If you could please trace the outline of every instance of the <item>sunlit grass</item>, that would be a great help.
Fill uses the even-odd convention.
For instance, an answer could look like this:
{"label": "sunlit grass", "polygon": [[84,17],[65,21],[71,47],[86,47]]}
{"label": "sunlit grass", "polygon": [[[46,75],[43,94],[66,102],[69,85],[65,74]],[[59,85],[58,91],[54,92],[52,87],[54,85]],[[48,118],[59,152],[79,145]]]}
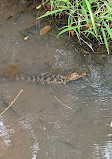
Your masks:
{"label": "sunlit grass", "polygon": [[[112,39],[112,1],[110,0],[50,0],[51,7],[51,11],[38,18],[38,19],[53,14],[63,14],[67,15],[68,20],[68,24],[64,27],[62,29],[59,34],[60,35],[63,33],[68,31],[69,33],[72,29],[74,31],[74,35],[75,33],[80,41],[83,37],[83,40],[90,38],[92,35],[93,39],[96,39],[98,43],[99,44],[105,44],[108,53],[109,55],[109,41],[111,41]],[[86,43],[88,42],[86,41],[85,41]]]}

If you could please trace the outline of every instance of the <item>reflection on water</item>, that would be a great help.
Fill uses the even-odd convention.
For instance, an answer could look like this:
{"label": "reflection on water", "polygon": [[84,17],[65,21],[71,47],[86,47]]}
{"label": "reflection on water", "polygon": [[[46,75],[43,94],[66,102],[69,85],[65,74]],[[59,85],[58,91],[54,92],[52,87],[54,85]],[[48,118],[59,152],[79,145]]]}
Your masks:
{"label": "reflection on water", "polygon": [[100,157],[99,156],[100,154],[101,158],[107,159],[111,159],[112,157],[112,141],[108,141],[107,144],[106,142],[104,146],[102,146],[98,144],[94,144],[94,152],[93,150],[94,157],[95,159],[99,159]]}
{"label": "reflection on water", "polygon": [[[87,76],[78,80],[70,82],[66,85],[50,84],[52,85],[40,85],[39,83],[35,83],[23,81],[14,81],[8,80],[2,81],[0,78],[0,112],[2,112],[14,98],[22,88],[23,92],[19,98],[8,111],[5,112],[3,116],[0,117],[0,145],[1,149],[0,156],[1,159],[21,159],[65,159],[112,159],[112,137],[110,123],[112,119],[112,57],[106,57],[103,55],[98,56],[86,55],[78,51],[78,47],[69,43],[69,39],[60,38],[56,39],[54,36],[55,31],[53,27],[49,33],[42,36],[39,35],[39,27],[35,30],[31,30],[32,34],[29,34],[29,39],[25,41],[23,37],[18,32],[24,29],[28,31],[26,28],[32,28],[35,24],[35,18],[29,13],[25,12],[25,16],[23,16],[16,21],[10,21],[0,26],[0,69],[2,73],[2,69],[5,65],[13,62],[19,65],[21,70],[21,74],[27,75],[28,74],[39,74],[45,72],[56,72],[66,74],[73,71],[82,72],[88,72]],[[0,20],[3,21],[3,15],[7,18],[13,11],[15,14],[14,19],[16,18],[16,14],[22,8],[16,8],[16,13],[13,7],[8,9],[7,13],[1,13]],[[45,26],[47,22],[42,21],[40,24],[40,29]],[[0,77],[3,76],[1,72]],[[4,124],[4,118],[6,119]],[[5,125],[11,125],[8,127]]]}
{"label": "reflection on water", "polygon": [[10,126],[6,126],[2,117],[0,117],[0,157],[2,157],[2,154],[7,152],[7,148],[11,145],[11,136],[13,135],[14,131],[11,127],[10,129]]}
{"label": "reflection on water", "polygon": [[31,114],[27,114],[27,115],[21,118],[20,120],[20,124],[25,131],[29,131],[29,135],[32,139],[34,142],[32,146],[30,148],[32,152],[32,159],[36,159],[37,157],[36,158],[37,154],[37,151],[40,149],[38,143],[38,138],[35,134],[34,132],[31,124],[34,122],[34,119],[32,115]]}
{"label": "reflection on water", "polygon": [[13,129],[11,129],[5,126],[5,125],[2,118],[0,118],[1,122],[0,120],[0,136],[3,141],[3,145],[5,146],[9,146],[11,143],[10,135],[13,133]]}

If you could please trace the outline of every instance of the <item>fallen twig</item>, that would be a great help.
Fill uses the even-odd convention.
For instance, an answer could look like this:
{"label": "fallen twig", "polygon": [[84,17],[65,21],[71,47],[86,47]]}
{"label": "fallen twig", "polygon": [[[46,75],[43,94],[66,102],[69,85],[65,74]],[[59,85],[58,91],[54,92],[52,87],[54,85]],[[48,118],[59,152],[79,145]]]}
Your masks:
{"label": "fallen twig", "polygon": [[20,95],[23,91],[24,90],[20,90],[20,91],[16,97],[11,103],[0,115],[0,116],[4,114],[15,102]]}

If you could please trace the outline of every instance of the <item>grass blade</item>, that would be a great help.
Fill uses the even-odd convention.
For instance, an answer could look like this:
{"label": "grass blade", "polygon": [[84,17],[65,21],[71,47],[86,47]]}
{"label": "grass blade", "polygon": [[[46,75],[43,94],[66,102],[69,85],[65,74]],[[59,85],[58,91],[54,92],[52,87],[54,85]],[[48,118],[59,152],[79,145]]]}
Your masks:
{"label": "grass blade", "polygon": [[111,40],[112,38],[112,29],[110,29],[108,25],[107,26],[106,22],[103,22],[105,26],[107,29],[108,35],[109,33]]}
{"label": "grass blade", "polygon": [[101,26],[101,29],[104,41],[108,54],[109,54],[109,49],[107,40],[105,32],[103,28]]}
{"label": "grass blade", "polygon": [[79,25],[77,26],[70,27],[66,26],[69,27],[65,29],[60,32],[57,36],[58,36],[68,31],[73,30],[77,28],[79,28],[85,25]]}
{"label": "grass blade", "polygon": [[91,34],[99,41],[99,40],[96,34],[95,35],[92,31],[88,30],[84,30],[83,32]]}
{"label": "grass blade", "polygon": [[89,27],[89,21],[86,9],[81,5],[81,7],[84,13],[86,22],[87,22],[87,23]]}
{"label": "grass blade", "polygon": [[95,34],[97,35],[95,24],[94,18],[93,15],[91,8],[91,7],[88,0],[85,0],[87,6],[89,11],[92,23]]}
{"label": "grass blade", "polygon": [[58,9],[60,10],[56,10],[46,13],[43,15],[37,18],[38,19],[40,19],[49,15],[60,12],[66,9]]}

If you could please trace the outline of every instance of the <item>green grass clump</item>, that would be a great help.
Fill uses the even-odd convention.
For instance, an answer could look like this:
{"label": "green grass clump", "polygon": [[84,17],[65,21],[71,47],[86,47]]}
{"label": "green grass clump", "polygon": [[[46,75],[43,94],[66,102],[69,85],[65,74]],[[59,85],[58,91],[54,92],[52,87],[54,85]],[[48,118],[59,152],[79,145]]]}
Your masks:
{"label": "green grass clump", "polygon": [[[108,53],[109,55],[109,43],[112,39],[112,1],[110,0],[49,0],[50,2],[51,7],[51,11],[50,12],[45,14],[37,19],[42,18],[52,14],[56,14],[57,13],[58,15],[63,14],[67,15],[68,24],[62,28],[62,31],[57,35],[61,35],[63,33],[68,31],[70,33],[71,30],[75,33],[80,41],[83,40],[86,44],[88,43],[84,40],[91,37],[97,40],[98,44],[105,44]],[[88,45],[89,47],[89,42]]]}

